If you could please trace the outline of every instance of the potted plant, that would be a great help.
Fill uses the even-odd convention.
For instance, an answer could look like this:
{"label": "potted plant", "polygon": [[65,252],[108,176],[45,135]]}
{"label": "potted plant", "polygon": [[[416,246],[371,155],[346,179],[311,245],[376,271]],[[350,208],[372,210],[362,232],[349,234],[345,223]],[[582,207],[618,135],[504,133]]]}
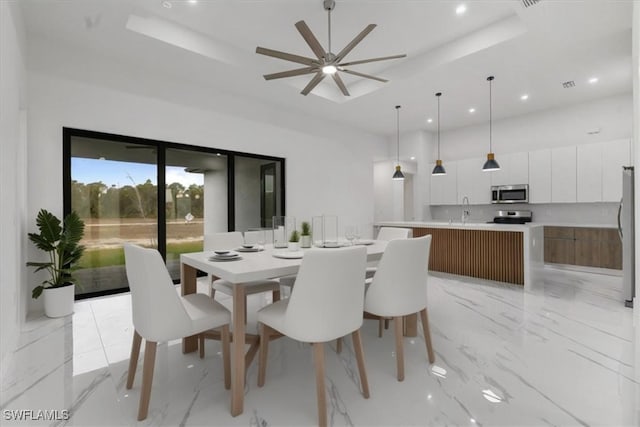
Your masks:
{"label": "potted plant", "polygon": [[312,244],[311,233],[311,227],[309,223],[305,221],[301,223],[300,244],[301,248],[310,248]]}
{"label": "potted plant", "polygon": [[297,230],[293,230],[290,236],[288,244],[288,247],[290,251],[297,251],[301,248],[299,243],[300,239],[300,235],[298,231]]}
{"label": "potted plant", "polygon": [[84,223],[74,211],[65,217],[63,223],[54,215],[43,208],[38,214],[36,221],[40,233],[29,233],[28,237],[38,248],[48,254],[49,258],[48,262],[28,262],[26,266],[35,267],[35,272],[46,270],[49,276],[38,286],[33,289],[32,298],[36,299],[44,292],[44,302],[45,314],[49,317],[61,317],[73,313],[74,293],[74,286],[77,282],[72,273],[78,268],[76,265],[84,253],[85,247],[79,243],[84,233]]}

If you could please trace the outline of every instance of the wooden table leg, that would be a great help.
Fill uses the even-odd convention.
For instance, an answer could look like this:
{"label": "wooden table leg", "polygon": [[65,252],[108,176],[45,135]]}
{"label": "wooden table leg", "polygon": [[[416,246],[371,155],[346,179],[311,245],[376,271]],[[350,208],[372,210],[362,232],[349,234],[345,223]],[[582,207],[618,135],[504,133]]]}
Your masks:
{"label": "wooden table leg", "polygon": [[[181,295],[186,295],[196,293],[197,289],[196,281],[197,269],[191,266],[181,263]],[[198,335],[187,337],[182,339],[182,349],[183,353],[188,353],[196,351],[198,348]]]}
{"label": "wooden table leg", "polygon": [[232,348],[233,366],[233,374],[231,394],[231,415],[235,417],[243,413],[244,388],[245,384],[245,324],[246,302],[246,292],[243,284],[235,284],[233,287],[233,344]]}
{"label": "wooden table leg", "polygon": [[411,337],[416,337],[417,335],[417,313],[406,316],[404,316],[404,336]]}

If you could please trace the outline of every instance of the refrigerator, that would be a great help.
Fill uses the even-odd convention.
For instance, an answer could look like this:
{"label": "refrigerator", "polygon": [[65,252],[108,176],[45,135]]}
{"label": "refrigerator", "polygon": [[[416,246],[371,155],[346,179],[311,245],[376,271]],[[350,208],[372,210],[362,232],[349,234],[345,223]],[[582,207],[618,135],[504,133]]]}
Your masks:
{"label": "refrigerator", "polygon": [[634,241],[635,237],[634,220],[634,167],[627,166],[623,166],[623,188],[622,199],[618,211],[618,231],[622,242],[623,262],[623,294],[626,307],[633,307],[633,301],[635,294],[635,248]]}

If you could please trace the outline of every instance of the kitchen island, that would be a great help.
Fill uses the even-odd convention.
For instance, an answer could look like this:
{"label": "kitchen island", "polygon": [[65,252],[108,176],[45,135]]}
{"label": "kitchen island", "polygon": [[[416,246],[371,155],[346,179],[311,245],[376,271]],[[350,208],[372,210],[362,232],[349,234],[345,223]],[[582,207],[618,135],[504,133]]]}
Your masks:
{"label": "kitchen island", "polygon": [[526,289],[531,289],[536,281],[537,273],[544,266],[544,225],[530,224],[512,224],[474,223],[420,222],[412,222],[388,221],[375,223],[376,227],[400,227],[412,229],[414,238],[430,234],[432,238],[429,266],[430,271],[436,271],[521,285]]}

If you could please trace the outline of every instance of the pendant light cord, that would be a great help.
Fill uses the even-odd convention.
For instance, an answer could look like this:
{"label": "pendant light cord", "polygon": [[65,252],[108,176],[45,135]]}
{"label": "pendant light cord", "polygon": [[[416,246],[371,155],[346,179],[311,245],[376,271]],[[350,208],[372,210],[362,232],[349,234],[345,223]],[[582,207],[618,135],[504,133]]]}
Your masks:
{"label": "pendant light cord", "polygon": [[399,111],[401,107],[400,106],[396,106],[397,114],[397,162],[399,165],[399,144],[400,140],[399,133]]}
{"label": "pendant light cord", "polygon": [[490,141],[490,152],[494,152],[492,150],[492,86],[493,76],[492,76],[488,78],[489,82],[489,87],[490,103],[489,107],[490,119],[489,125]]}
{"label": "pendant light cord", "polygon": [[[331,9],[328,9],[328,50],[327,52],[330,56],[331,52]],[[325,58],[328,59],[330,58]]]}
{"label": "pendant light cord", "polygon": [[437,122],[437,127],[438,147],[438,160],[440,160],[440,110],[440,99],[441,93],[436,93],[437,99],[437,109],[438,113]]}

